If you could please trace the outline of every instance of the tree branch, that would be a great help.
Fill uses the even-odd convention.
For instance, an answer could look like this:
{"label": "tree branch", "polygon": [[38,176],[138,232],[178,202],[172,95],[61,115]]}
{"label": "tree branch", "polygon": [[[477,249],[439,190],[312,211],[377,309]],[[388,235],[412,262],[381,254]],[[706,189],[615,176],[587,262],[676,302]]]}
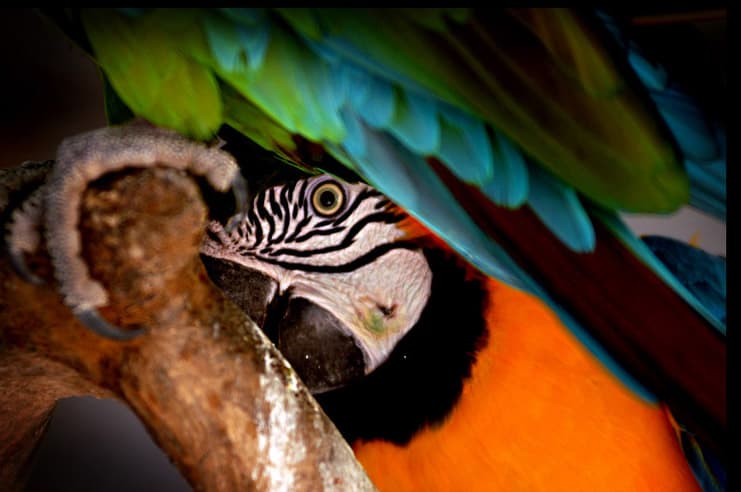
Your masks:
{"label": "tree branch", "polygon": [[205,224],[206,210],[194,181],[181,171],[157,168],[120,174],[96,182],[84,195],[81,219],[83,254],[94,278],[107,287],[111,303],[100,311],[109,321],[123,327],[146,326],[146,334],[125,343],[103,339],[81,325],[62,304],[53,282],[48,257],[41,251],[28,261],[32,269],[48,283],[39,287],[25,282],[15,275],[4,260],[0,264],[0,320],[2,343],[0,354],[0,386],[11,389],[0,394],[0,483],[16,480],[53,403],[61,397],[83,394],[119,396],[138,414],[154,438],[196,490],[369,490],[373,487],[344,440],[291,369],[258,328],[211,283],[199,259],[199,248]]}

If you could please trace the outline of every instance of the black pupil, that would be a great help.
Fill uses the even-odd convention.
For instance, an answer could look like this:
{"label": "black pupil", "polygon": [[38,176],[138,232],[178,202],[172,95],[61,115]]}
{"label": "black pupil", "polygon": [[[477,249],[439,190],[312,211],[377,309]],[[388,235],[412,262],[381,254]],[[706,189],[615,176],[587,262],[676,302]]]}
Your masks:
{"label": "black pupil", "polygon": [[331,209],[336,203],[337,199],[336,192],[329,190],[323,190],[320,194],[319,198],[319,202],[323,207],[327,209]]}

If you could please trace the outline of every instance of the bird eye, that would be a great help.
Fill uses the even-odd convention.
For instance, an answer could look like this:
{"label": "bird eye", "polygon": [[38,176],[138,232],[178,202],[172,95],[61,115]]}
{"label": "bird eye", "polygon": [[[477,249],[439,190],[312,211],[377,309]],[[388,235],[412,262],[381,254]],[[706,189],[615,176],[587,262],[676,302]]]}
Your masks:
{"label": "bird eye", "polygon": [[344,203],[344,195],[341,186],[335,182],[330,181],[322,184],[315,188],[312,194],[312,204],[315,211],[321,215],[328,216],[335,214],[341,209]]}

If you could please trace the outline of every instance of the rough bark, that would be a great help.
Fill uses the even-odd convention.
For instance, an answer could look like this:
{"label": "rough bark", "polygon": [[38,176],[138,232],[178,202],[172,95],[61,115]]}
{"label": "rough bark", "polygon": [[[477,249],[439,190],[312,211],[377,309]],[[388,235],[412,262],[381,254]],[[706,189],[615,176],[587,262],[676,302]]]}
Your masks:
{"label": "rough bark", "polygon": [[83,254],[94,278],[107,287],[111,301],[100,313],[120,327],[146,327],[146,334],[125,343],[103,339],[81,325],[62,303],[54,285],[48,258],[42,250],[28,261],[33,270],[48,282],[40,286],[27,283],[14,274],[5,260],[0,260],[0,387],[0,488],[20,487],[23,461],[29,456],[55,400],[74,395],[116,396],[126,402],[140,417],[152,435],[196,490],[367,490],[373,488],[351,450],[294,373],[258,328],[211,283],[197,255],[207,214],[195,182],[183,172],[156,168],[142,171],[120,173],[95,183],[85,194],[80,226],[83,236]]}

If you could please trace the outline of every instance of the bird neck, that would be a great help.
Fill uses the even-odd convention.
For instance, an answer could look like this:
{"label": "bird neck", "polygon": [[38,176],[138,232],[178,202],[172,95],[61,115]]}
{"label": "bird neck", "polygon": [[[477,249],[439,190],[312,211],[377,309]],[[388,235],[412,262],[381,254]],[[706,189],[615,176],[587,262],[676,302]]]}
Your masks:
{"label": "bird neck", "polygon": [[397,345],[385,363],[357,383],[328,393],[317,395],[317,400],[348,441],[380,439],[399,444],[407,443],[420,429],[442,422],[451,411],[460,397],[464,382],[470,375],[477,351],[484,345],[487,335],[485,317],[487,298],[484,279],[451,253],[441,249],[423,249],[433,274],[430,298],[417,323]]}
{"label": "bird neck", "polygon": [[[403,445],[379,439],[356,441],[353,446],[357,457],[379,490],[603,490],[606,486],[615,491],[658,490],[699,491],[664,408],[641,400],[608,371],[570,332],[550,309],[538,298],[489,278],[484,287],[487,297],[485,316],[488,328],[484,346],[477,346],[476,357],[455,404],[442,422],[419,430]],[[396,411],[407,402],[385,402]],[[449,328],[443,338],[454,338],[456,325]]]}

